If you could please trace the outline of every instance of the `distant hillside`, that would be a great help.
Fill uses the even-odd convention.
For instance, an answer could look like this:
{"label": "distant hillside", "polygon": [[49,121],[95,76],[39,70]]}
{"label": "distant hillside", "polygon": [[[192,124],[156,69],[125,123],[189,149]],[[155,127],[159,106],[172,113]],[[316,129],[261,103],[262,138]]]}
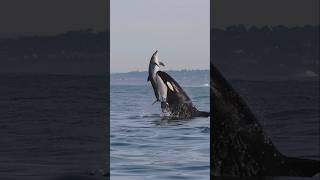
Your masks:
{"label": "distant hillside", "polygon": [[212,44],[214,48],[211,58],[212,58],[214,64],[218,66],[221,71],[226,75],[233,78],[244,79],[289,79],[310,78],[319,77],[319,67],[320,63],[319,54],[319,26],[312,26],[308,25],[299,27],[271,26],[257,27],[254,26],[248,27],[241,25],[231,26],[224,29],[211,29],[211,34],[214,34]]}
{"label": "distant hillside", "polygon": [[[165,71],[174,78],[177,82],[183,86],[204,86],[204,85],[209,83],[209,70],[182,70],[178,71]],[[121,73],[117,73],[111,74],[111,84],[114,85],[146,85],[147,83],[148,72],[146,71],[133,71],[135,72]]]}
{"label": "distant hillside", "polygon": [[109,51],[109,32],[96,32],[89,29],[87,30],[71,31],[61,34],[55,35],[33,36],[16,36],[4,38],[0,38],[0,61],[1,59],[0,73],[8,73],[6,72],[17,73],[24,72],[58,74],[105,74],[108,67]]}
{"label": "distant hillside", "polygon": [[[241,24],[221,29],[211,29],[212,38],[211,46],[214,47],[211,53],[211,60],[224,74],[227,78],[250,80],[277,79],[318,79],[320,74],[319,41],[319,26],[286,27],[281,25],[277,26],[249,27]],[[96,32],[87,28],[87,30],[71,31],[65,33],[52,36],[15,36],[4,38],[0,38],[0,59],[1,61],[0,72],[30,72],[53,73],[76,73],[97,74],[106,73],[109,63],[109,32]],[[205,83],[208,72],[200,71],[195,70],[193,71],[170,71],[173,77],[188,84],[198,84]],[[113,83],[145,83],[147,78],[146,72],[129,72],[131,73],[114,75]]]}

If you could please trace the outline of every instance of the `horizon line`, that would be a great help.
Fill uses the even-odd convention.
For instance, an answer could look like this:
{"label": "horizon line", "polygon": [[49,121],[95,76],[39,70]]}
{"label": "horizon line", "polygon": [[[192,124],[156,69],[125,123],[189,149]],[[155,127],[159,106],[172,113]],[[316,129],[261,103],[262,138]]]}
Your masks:
{"label": "horizon line", "polygon": [[[165,71],[210,71],[210,68],[206,69],[171,69]],[[148,72],[148,70],[130,70],[132,71],[118,72],[110,72],[110,74],[122,74],[129,73],[144,72]]]}

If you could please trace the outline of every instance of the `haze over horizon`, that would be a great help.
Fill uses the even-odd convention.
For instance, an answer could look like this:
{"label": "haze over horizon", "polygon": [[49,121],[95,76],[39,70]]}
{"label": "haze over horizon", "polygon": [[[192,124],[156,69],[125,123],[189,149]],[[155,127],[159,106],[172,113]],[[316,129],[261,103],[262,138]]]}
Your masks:
{"label": "haze over horizon", "polygon": [[[160,69],[163,71],[172,72],[187,71],[208,71],[211,69],[207,68],[209,69]],[[111,74],[118,74],[133,73],[137,73],[135,72],[141,73],[148,72],[148,70],[131,70],[133,71],[121,72],[111,72]]]}

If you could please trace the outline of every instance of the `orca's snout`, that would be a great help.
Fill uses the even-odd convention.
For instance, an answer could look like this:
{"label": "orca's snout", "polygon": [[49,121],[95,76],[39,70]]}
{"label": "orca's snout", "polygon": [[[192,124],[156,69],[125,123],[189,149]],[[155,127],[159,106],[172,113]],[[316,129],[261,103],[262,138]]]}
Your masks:
{"label": "orca's snout", "polygon": [[157,49],[153,54],[152,56],[153,56],[157,55],[158,51]]}

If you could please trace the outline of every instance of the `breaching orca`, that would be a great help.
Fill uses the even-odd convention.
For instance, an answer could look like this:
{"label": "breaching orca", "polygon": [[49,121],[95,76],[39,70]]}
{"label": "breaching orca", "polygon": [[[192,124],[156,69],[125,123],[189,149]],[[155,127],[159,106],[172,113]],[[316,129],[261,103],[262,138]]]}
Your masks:
{"label": "breaching orca", "polygon": [[264,132],[262,127],[243,99],[239,96],[222,75],[215,66],[211,64],[211,69],[210,73],[211,79],[211,112],[213,112],[211,126],[211,164],[213,176],[234,177],[259,176],[300,176],[309,177],[313,176],[320,171],[320,161],[288,157],[280,153],[274,145],[271,140]]}
{"label": "breaching orca", "polygon": [[195,117],[209,117],[210,113],[209,112],[199,111],[193,104],[190,98],[189,97],[181,87],[171,76],[164,72],[158,70],[157,74],[161,79],[164,83],[166,87],[166,94],[167,94],[165,103],[162,102],[161,107],[162,109],[171,113],[170,117],[176,117],[180,119],[185,119]]}
{"label": "breaching orca", "polygon": [[156,101],[154,102],[161,101],[161,108],[163,112],[168,112],[170,118],[185,119],[196,117],[209,117],[210,113],[197,110],[197,108],[193,106],[192,101],[181,87],[171,76],[164,72],[160,70],[160,65],[165,65],[159,61],[158,56],[158,50],[152,56],[149,64],[148,81],[150,81],[156,97]]}

